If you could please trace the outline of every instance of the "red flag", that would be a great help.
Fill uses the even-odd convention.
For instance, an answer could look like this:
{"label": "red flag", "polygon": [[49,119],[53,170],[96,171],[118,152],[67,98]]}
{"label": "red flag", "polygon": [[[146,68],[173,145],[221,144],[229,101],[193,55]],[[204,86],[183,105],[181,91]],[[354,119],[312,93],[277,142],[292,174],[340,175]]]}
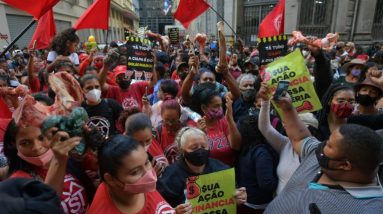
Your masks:
{"label": "red flag", "polygon": [[58,0],[3,0],[3,1],[12,6],[16,8],[24,11],[30,14],[36,19],[40,19],[40,17],[44,15],[48,10],[52,9],[54,5],[55,5],[60,1]]}
{"label": "red flag", "polygon": [[53,12],[54,11],[50,10],[39,19],[37,27],[35,32],[28,46],[30,48],[32,48],[34,42],[36,39],[36,45],[35,45],[34,49],[43,49],[48,48],[52,39],[56,34],[56,28],[53,15]]}
{"label": "red flag", "polygon": [[92,28],[97,29],[102,29],[106,30],[108,29],[110,8],[110,0],[96,0],[84,13],[77,21],[73,28],[77,30],[82,29]]}
{"label": "red flag", "polygon": [[276,6],[262,21],[259,27],[258,38],[269,37],[284,34],[284,18],[285,4],[285,0],[280,0],[278,4]]}
{"label": "red flag", "polygon": [[187,29],[192,21],[202,14],[204,12],[210,7],[204,0],[180,0],[180,2],[176,12],[175,11],[174,18],[176,19]]}

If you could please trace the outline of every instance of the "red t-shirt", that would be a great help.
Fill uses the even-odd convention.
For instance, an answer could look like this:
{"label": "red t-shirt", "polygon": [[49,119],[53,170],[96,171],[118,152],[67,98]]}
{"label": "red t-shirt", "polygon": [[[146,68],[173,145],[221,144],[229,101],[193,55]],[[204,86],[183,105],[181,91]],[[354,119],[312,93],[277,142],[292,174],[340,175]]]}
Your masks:
{"label": "red t-shirt", "polygon": [[122,90],[120,87],[116,86],[109,85],[107,91],[103,95],[104,98],[109,98],[114,99],[123,106],[124,106],[124,101],[128,99],[128,98],[132,98],[136,100],[139,104],[141,109],[142,107],[142,98],[145,94],[145,89],[147,86],[148,90],[148,94],[152,94],[153,92],[153,88],[149,88],[149,83],[145,81],[141,81],[143,82],[137,82],[131,85],[130,86],[127,90]]}
{"label": "red t-shirt", "polygon": [[228,124],[226,118],[223,118],[218,121],[217,122],[214,127],[207,127],[206,129],[208,140],[210,152],[210,157],[221,161],[226,164],[230,166],[234,166],[234,151],[231,149],[230,144],[228,139],[229,133],[229,129]]}
{"label": "red t-shirt", "polygon": [[35,76],[33,76],[31,81],[29,83],[30,88],[32,93],[36,93],[40,92],[40,86],[41,88],[40,80]]}
{"label": "red t-shirt", "polygon": [[[98,188],[95,195],[94,199],[88,212],[88,214],[123,214],[115,205],[112,200],[108,191],[108,186],[103,183],[101,183]],[[137,214],[171,214],[175,213],[174,209],[167,203],[157,191],[152,192],[145,193],[145,204],[141,211]]]}
{"label": "red t-shirt", "polygon": [[166,126],[161,126],[161,130],[158,130],[157,128],[157,137],[158,143],[161,147],[164,152],[164,154],[170,164],[176,162],[177,157],[178,153],[177,151],[177,147],[174,143],[176,135],[176,133],[172,133],[168,132]]}
{"label": "red t-shirt", "polygon": [[[81,185],[79,181],[70,174],[66,174],[64,178],[64,182],[63,189],[61,197],[61,205],[65,213],[72,214],[79,214],[86,213],[89,206],[89,203],[85,192],[85,188]],[[15,178],[19,177],[26,178],[35,178],[31,175],[23,171],[19,170],[11,174],[11,178]],[[47,171],[47,170],[40,169],[36,169],[35,171],[44,181]]]}
{"label": "red t-shirt", "polygon": [[180,80],[180,78],[176,70],[175,70],[172,72],[171,79],[176,81],[179,80]]}
{"label": "red t-shirt", "polygon": [[169,164],[167,159],[165,156],[163,151],[161,147],[155,139],[153,137],[151,145],[149,147],[147,152],[153,157],[153,159],[152,163],[158,162],[162,164],[162,166],[167,167]]}

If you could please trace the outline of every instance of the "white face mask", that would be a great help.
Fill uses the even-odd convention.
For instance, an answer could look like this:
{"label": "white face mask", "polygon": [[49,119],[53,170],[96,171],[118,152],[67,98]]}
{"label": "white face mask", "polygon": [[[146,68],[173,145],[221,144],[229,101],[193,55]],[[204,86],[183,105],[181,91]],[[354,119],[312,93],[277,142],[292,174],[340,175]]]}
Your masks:
{"label": "white face mask", "polygon": [[93,89],[89,91],[85,94],[85,97],[88,101],[93,102],[98,102],[100,100],[101,96],[101,90],[97,89]]}

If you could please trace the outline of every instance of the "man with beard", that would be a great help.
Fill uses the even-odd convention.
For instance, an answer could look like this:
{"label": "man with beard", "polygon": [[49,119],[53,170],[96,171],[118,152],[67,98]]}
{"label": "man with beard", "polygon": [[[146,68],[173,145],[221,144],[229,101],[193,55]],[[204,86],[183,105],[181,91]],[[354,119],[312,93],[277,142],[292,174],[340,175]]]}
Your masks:
{"label": "man with beard", "polygon": [[359,104],[355,113],[353,114],[362,115],[372,115],[377,114],[379,113],[376,107],[375,106],[376,104],[382,96],[383,92],[379,87],[379,86],[375,84],[367,77],[364,81],[356,86],[355,85],[356,98],[356,102]]}
{"label": "man with beard", "polygon": [[[127,75],[129,71],[127,69],[126,71],[120,70],[115,73],[116,82],[119,86],[115,86],[107,84],[106,81],[108,69],[108,64],[107,66],[104,59],[104,66],[101,70],[100,77],[100,84],[102,88],[103,93],[103,97],[108,98],[114,99],[120,104],[124,107],[124,102],[132,98],[138,102],[141,110],[143,105],[142,99],[148,95],[153,93],[153,88],[157,81],[157,72],[153,66],[152,78],[148,81],[141,81],[131,84],[132,79],[130,75]],[[156,65],[156,59],[154,58],[153,65]]]}

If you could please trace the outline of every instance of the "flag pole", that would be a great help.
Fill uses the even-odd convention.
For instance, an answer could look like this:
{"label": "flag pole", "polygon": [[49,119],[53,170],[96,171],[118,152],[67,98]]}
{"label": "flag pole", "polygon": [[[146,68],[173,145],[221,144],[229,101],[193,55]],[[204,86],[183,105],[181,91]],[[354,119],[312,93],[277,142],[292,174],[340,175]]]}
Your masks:
{"label": "flag pole", "polygon": [[108,46],[108,39],[109,29],[106,30],[105,42],[105,46],[103,52],[106,54],[109,47]]}
{"label": "flag pole", "polygon": [[29,25],[25,27],[17,37],[9,44],[8,45],[4,51],[0,54],[0,57],[3,57],[8,50],[11,49],[12,46],[25,34],[27,30],[31,28],[36,22],[36,21],[34,18],[29,24]]}
{"label": "flag pole", "polygon": [[221,18],[224,22],[231,30],[236,38],[234,39],[239,38],[240,38],[231,26],[232,25],[229,25],[227,21],[214,9],[211,5],[206,2],[209,6],[209,8],[215,12],[219,18]]}

